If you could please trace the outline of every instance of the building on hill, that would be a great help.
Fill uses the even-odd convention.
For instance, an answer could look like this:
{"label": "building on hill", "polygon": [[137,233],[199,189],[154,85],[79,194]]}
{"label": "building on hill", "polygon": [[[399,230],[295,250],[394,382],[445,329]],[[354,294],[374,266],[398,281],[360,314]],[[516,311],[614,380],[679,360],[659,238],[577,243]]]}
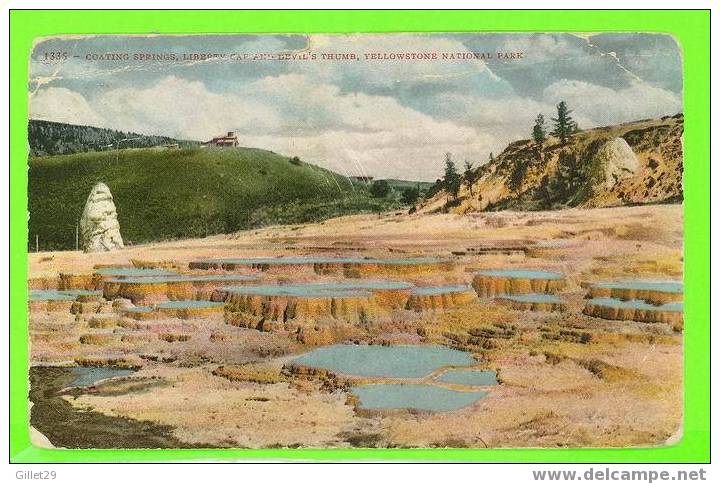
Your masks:
{"label": "building on hill", "polygon": [[211,146],[222,147],[236,147],[239,145],[237,136],[235,135],[233,131],[229,131],[226,136],[215,137],[208,141],[202,143],[203,147]]}
{"label": "building on hill", "polygon": [[350,179],[354,181],[366,183],[372,182],[374,178],[373,176],[350,176]]}

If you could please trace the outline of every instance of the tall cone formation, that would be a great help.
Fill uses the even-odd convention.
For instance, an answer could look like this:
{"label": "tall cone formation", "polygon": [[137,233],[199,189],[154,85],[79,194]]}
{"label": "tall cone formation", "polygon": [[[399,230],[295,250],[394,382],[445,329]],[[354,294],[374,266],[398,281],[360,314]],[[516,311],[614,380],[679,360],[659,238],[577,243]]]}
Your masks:
{"label": "tall cone formation", "polygon": [[84,252],[94,252],[107,251],[124,248],[116,209],[110,189],[104,183],[100,182],[95,185],[91,191],[84,208],[80,222],[81,246]]}

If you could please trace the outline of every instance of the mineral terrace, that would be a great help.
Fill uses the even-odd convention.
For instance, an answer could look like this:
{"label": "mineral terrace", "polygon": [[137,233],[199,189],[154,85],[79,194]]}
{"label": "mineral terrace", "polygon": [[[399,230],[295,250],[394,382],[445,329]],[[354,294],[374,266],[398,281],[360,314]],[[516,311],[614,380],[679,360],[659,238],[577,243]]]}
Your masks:
{"label": "mineral terrace", "polygon": [[[308,225],[281,226],[213,237],[153,244],[95,253],[67,252],[29,254],[32,429],[38,444],[71,447],[565,447],[650,446],[670,444],[682,435],[683,324],[682,309],[682,205],[514,213],[356,215]],[[415,345],[452,348],[470,356],[470,367],[497,373],[497,384],[485,386],[486,396],[453,411],[405,409],[367,410],[352,389],[378,383],[418,383],[463,392],[462,384],[439,381],[436,373],[402,381],[391,377],[361,376],[292,363],[300,355],[334,344],[393,346]],[[74,387],[65,368],[133,369],[118,376]],[[632,282],[673,284],[670,288],[632,288]],[[631,284],[628,288],[601,285],[620,281]]]}

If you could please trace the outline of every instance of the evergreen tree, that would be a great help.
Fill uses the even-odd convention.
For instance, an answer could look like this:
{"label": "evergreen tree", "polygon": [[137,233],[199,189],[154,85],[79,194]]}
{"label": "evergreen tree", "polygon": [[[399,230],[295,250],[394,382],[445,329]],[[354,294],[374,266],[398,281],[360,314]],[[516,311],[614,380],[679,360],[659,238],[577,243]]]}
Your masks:
{"label": "evergreen tree", "polygon": [[514,192],[518,193],[522,185],[527,169],[527,161],[520,159],[516,159],[513,166],[513,170],[510,175],[508,186]]}
{"label": "evergreen tree", "polygon": [[370,193],[376,198],[385,198],[390,194],[391,188],[389,184],[386,180],[378,180],[373,182],[370,189]]}
{"label": "evergreen tree", "polygon": [[465,170],[463,174],[463,180],[467,185],[469,189],[470,195],[472,198],[473,194],[473,185],[477,179],[478,175],[477,170],[473,169],[473,163],[465,161]]}
{"label": "evergreen tree", "polygon": [[535,121],[532,132],[532,136],[535,143],[540,146],[542,145],[546,137],[545,120],[543,114],[538,114]]}
{"label": "evergreen tree", "polygon": [[449,196],[451,196],[456,199],[461,185],[461,179],[458,174],[454,161],[453,163],[451,153],[446,153],[445,158],[446,165],[445,168],[445,172],[443,180],[443,184]]}
{"label": "evergreen tree", "polygon": [[558,137],[563,145],[566,143],[570,135],[578,131],[577,123],[574,121],[570,115],[573,112],[567,108],[565,101],[561,101],[557,106],[557,118],[552,118],[554,125],[554,129],[552,133],[554,136]]}
{"label": "evergreen tree", "polygon": [[414,204],[417,200],[419,198],[420,192],[419,186],[415,187],[407,187],[402,191],[401,200],[404,204]]}

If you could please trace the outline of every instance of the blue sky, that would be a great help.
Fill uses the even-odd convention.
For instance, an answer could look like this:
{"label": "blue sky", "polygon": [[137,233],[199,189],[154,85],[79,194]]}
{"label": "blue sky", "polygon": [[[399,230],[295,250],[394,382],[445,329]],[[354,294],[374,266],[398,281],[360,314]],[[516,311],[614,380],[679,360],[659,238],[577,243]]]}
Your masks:
{"label": "blue sky", "polygon": [[[442,172],[445,152],[451,152],[456,161],[485,162],[490,152],[499,153],[509,142],[529,136],[533,120],[540,112],[550,119],[559,100],[568,102],[581,129],[682,112],[682,59],[674,38],[661,34],[589,34],[465,33],[461,34],[427,34],[168,36],[133,37],[127,36],[60,37],[40,40],[32,53],[30,87],[30,118],[73,123],[200,140],[234,129],[242,145],[261,148],[300,158],[346,174],[434,181]],[[494,58],[484,60],[365,61],[364,53],[487,52]],[[270,61],[238,60],[242,54],[355,53],[360,60]],[[107,53],[133,53],[175,54],[175,61],[90,60],[86,57]],[[225,57],[206,60],[182,60],[183,53],[223,53]],[[47,52],[68,52],[69,60],[58,63],[45,60]],[[495,58],[497,52],[523,52],[523,59],[507,60]]]}

